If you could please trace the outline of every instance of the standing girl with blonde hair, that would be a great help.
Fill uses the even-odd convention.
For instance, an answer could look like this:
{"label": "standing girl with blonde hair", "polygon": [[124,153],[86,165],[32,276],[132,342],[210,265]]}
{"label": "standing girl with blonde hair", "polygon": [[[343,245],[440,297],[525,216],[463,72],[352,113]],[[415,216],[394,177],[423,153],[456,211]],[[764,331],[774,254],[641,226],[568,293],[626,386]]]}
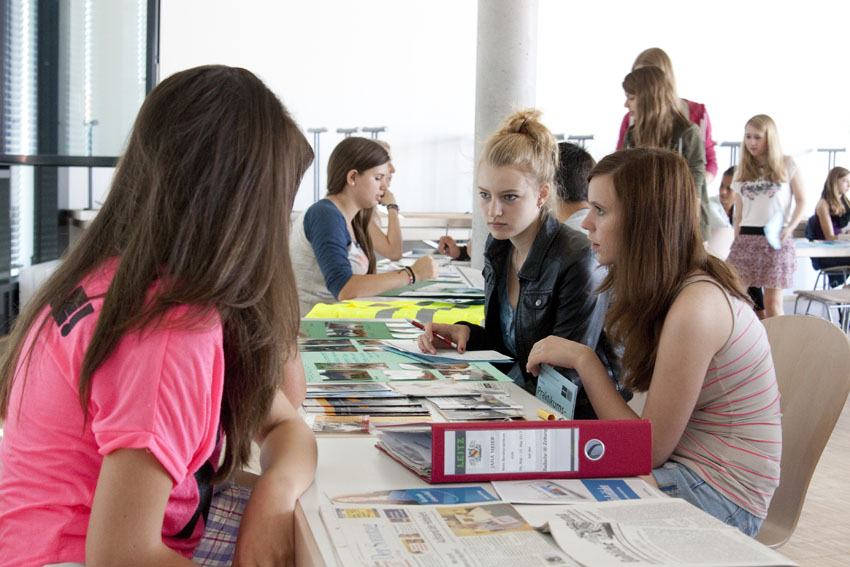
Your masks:
{"label": "standing girl with blonde hair", "polygon": [[683,159],[671,151],[653,148],[620,151],[603,158],[591,173],[588,198],[591,208],[583,223],[600,263],[610,269],[599,290],[613,294],[605,329],[622,350],[621,362],[626,386],[647,393],[641,416],[634,412],[613,389],[596,354],[584,345],[550,336],[535,344],[528,357],[528,369],[536,375],[542,362],[576,369],[600,419],[649,419],[652,423],[652,479],[667,494],[684,499],[752,537],[757,533],[779,481],[781,446],[780,398],[765,328],[758,322],[734,270],[705,251],[698,227],[693,182]]}
{"label": "standing girl with blonde hair", "polygon": [[678,98],[662,70],[658,67],[648,66],[638,68],[627,75],[622,83],[626,96],[625,104],[634,120],[634,124],[628,128],[623,144],[624,149],[640,147],[649,148],[653,147],[670,149],[677,152],[685,158],[693,178],[698,198],[700,225],[703,242],[710,238],[710,209],[705,172],[705,152],[703,140],[698,127],[689,120],[679,109]]}
{"label": "standing girl with blonde hair", "polygon": [[734,239],[727,260],[738,272],[746,286],[764,287],[765,318],[783,314],[783,290],[792,286],[796,264],[793,231],[803,218],[805,203],[802,178],[793,159],[782,154],[777,128],[772,118],[763,114],[752,117],[746,124],[740,160],[732,186],[736,193],[737,211]]}
{"label": "standing girl with blonde hair", "polygon": [[[435,332],[455,342],[461,352],[467,349],[494,349],[514,358],[517,362],[508,372],[516,383],[535,394],[537,379],[525,370],[528,353],[535,342],[550,334],[579,342],[598,352],[610,372],[609,379],[618,388],[616,359],[601,329],[608,303],[606,296],[591,293],[603,276],[591,252],[585,235],[563,224],[549,211],[547,203],[554,186],[559,153],[555,138],[540,121],[540,111],[524,110],[510,115],[485,144],[478,167],[478,205],[490,231],[485,250],[485,325],[457,324],[428,324],[419,339],[420,349],[432,353],[446,345],[431,336]],[[592,418],[594,414],[584,393],[580,391],[575,412],[575,418]],[[575,373],[568,373],[570,379],[580,384]]]}

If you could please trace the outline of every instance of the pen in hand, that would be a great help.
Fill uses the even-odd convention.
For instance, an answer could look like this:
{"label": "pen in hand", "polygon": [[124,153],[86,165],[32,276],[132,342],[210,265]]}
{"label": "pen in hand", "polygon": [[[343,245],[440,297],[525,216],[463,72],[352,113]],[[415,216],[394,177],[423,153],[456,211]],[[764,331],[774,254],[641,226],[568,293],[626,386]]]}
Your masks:
{"label": "pen in hand", "polygon": [[[455,349],[459,348],[458,347],[457,343],[450,340],[437,333],[433,332],[432,331],[432,335],[446,344],[450,346]],[[410,322],[416,327],[422,330],[425,330],[425,326],[420,322],[416,320],[411,319]]]}

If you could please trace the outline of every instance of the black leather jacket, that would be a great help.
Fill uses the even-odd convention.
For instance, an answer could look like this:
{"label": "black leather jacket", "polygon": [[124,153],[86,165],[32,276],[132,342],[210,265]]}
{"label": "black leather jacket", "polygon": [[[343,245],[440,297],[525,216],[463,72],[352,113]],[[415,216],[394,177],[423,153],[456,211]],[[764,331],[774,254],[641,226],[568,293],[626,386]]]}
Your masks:
{"label": "black leather jacket", "polygon": [[[585,235],[564,225],[551,215],[547,215],[518,274],[520,289],[514,318],[515,324],[516,362],[520,364],[526,382],[525,387],[533,395],[536,390],[536,378],[525,371],[529,353],[536,342],[551,334],[588,345],[596,351],[626,399],[632,397],[621,390],[618,382],[619,364],[611,346],[603,331],[604,320],[608,305],[607,295],[592,294],[604,278],[605,270],[598,265],[590,249],[590,243]],[[496,240],[490,236],[487,241],[483,274],[485,281],[485,327],[464,323],[472,329],[467,349],[494,349],[510,356],[501,335],[499,316],[500,310],[498,286],[513,250],[510,240]],[[584,391],[580,387],[575,414],[576,419],[596,418]],[[558,369],[580,386],[578,375],[573,370]]]}

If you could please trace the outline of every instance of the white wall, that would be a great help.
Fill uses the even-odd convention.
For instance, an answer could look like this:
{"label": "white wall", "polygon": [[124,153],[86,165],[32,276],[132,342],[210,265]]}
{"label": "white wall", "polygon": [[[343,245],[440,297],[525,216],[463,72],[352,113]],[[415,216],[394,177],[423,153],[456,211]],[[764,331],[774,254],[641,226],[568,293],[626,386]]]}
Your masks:
{"label": "white wall", "polygon": [[[476,0],[239,0],[162,0],[161,77],[198,64],[219,63],[249,67],[279,95],[303,129],[324,126],[331,130],[321,138],[323,184],[327,155],[340,138],[335,128],[387,125],[381,137],[392,143],[397,171],[393,188],[404,211],[469,211],[472,207]],[[820,147],[850,147],[850,113],[845,101],[850,85],[850,74],[843,70],[850,3],[818,0],[803,3],[781,0],[689,2],[662,0],[636,2],[539,0],[538,105],[553,133],[596,135],[587,146],[597,160],[613,150],[624,109],[621,83],[635,56],[645,47],[660,46],[672,57],[681,96],[704,103],[709,109],[716,141],[740,141],[745,121],[754,114],[769,113],[777,121],[784,149],[801,163],[812,209],[827,171],[827,156],[813,151]],[[313,171],[309,170],[296,200],[296,209],[312,203]],[[729,164],[729,150],[717,148],[720,168]],[[838,154],[838,165],[848,165],[850,156]]]}

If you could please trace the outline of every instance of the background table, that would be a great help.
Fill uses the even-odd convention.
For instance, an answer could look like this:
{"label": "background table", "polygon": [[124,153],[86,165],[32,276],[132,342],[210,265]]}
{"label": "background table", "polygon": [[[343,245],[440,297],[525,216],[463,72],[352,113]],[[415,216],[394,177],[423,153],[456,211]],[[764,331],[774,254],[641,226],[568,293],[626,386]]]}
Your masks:
{"label": "background table", "polygon": [[850,240],[830,241],[817,241],[811,242],[803,238],[795,238],[795,252],[797,257],[850,257]]}

